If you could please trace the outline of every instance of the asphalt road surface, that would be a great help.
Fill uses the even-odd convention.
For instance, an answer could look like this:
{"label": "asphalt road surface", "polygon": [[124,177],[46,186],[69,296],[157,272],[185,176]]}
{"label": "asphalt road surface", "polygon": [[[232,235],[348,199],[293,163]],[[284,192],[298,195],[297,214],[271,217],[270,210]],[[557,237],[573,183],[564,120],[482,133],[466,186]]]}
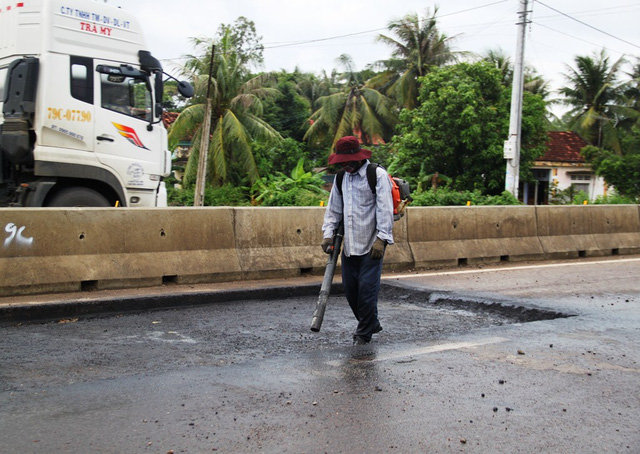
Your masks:
{"label": "asphalt road surface", "polygon": [[[248,300],[134,313],[110,313],[87,318],[64,318],[44,323],[4,323],[0,328],[0,453],[196,453],[215,452],[238,453],[430,453],[518,453],[640,453],[640,257],[613,257],[554,263],[504,264],[498,267],[470,268],[386,276],[379,307],[383,330],[369,346],[351,346],[354,319],[342,295],[331,296],[321,332],[313,333],[309,328],[317,296]],[[180,304],[180,288],[170,293]]]}

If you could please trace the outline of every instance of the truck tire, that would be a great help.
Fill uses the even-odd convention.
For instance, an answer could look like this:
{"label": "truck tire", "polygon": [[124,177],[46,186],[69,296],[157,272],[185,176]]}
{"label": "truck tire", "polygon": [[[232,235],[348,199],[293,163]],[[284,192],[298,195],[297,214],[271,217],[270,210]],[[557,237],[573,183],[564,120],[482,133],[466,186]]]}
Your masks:
{"label": "truck tire", "polygon": [[50,207],[110,207],[111,205],[109,201],[102,195],[93,189],[81,187],[72,187],[63,189],[56,193],[47,205]]}

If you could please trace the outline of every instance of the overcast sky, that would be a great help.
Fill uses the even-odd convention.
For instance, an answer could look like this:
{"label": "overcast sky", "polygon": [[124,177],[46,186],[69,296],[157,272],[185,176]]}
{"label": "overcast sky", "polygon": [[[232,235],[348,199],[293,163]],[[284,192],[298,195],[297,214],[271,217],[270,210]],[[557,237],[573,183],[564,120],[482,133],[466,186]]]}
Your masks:
{"label": "overcast sky", "polygon": [[[121,7],[135,14],[140,21],[152,54],[162,60],[166,69],[170,68],[169,60],[180,62],[179,58],[194,51],[189,37],[213,37],[221,23],[232,24],[241,15],[254,22],[264,45],[264,70],[299,70],[317,73],[338,68],[337,57],[344,53],[351,55],[359,70],[376,61],[390,57],[390,48],[374,40],[378,34],[389,34],[387,24],[412,12],[422,13],[439,5],[438,20],[440,31],[448,36],[457,36],[453,43],[454,50],[484,53],[490,49],[501,49],[513,60],[515,56],[519,0],[449,0],[437,2],[410,0],[325,0],[318,2],[295,0],[170,0],[107,0],[109,4]],[[590,55],[605,48],[613,62],[625,54],[631,61],[640,56],[640,1],[622,0],[546,0],[529,2],[531,24],[527,30],[525,45],[525,63],[537,69],[551,84],[553,90],[565,83],[561,73],[566,72],[566,64],[572,65],[576,55]]]}

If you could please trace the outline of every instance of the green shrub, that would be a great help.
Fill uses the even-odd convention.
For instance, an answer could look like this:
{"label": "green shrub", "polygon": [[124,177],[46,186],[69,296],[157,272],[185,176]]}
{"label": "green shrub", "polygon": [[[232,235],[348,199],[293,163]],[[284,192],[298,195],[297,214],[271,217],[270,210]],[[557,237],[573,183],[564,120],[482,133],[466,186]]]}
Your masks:
{"label": "green shrub", "polygon": [[175,206],[193,206],[194,196],[194,189],[182,189],[176,188],[172,186],[167,186],[167,192],[168,206],[174,207]]}
{"label": "green shrub", "polygon": [[[235,187],[230,185],[226,185],[218,188],[205,187],[205,206],[247,206],[251,205],[248,189],[243,187]],[[194,189],[179,189],[170,187],[167,188],[168,202],[168,206],[193,206],[194,202]]]}
{"label": "green shrub", "polygon": [[634,198],[629,196],[625,196],[614,193],[612,193],[606,196],[599,196],[594,200],[590,202],[588,195],[583,191],[576,191],[573,186],[572,186],[563,190],[556,190],[552,195],[550,199],[550,204],[557,205],[583,205],[585,202],[595,204],[638,204],[640,200]]}
{"label": "green shrub", "polygon": [[572,185],[567,188],[563,190],[559,190],[554,187],[551,188],[551,193],[549,203],[552,205],[560,205],[583,204],[585,200],[587,201],[589,200],[587,195],[584,191],[580,191],[576,190],[574,186]]}
{"label": "green shrub", "polygon": [[629,197],[616,194],[604,196],[599,196],[591,203],[596,204],[636,204],[640,203],[640,200]]}
{"label": "green shrub", "polygon": [[480,205],[521,205],[521,202],[516,198],[508,191],[504,191],[502,194],[498,195],[491,196],[491,195],[484,196],[484,203],[477,203]]}
{"label": "green shrub", "polygon": [[273,192],[262,199],[262,206],[319,206],[321,201],[325,200],[326,198],[319,194],[303,188],[296,188],[298,187],[281,192]]}
{"label": "green shrub", "polygon": [[431,189],[414,194],[413,199],[412,206],[466,206],[469,201],[471,205],[517,205],[521,204],[511,193],[504,191],[501,195],[493,196],[482,194],[479,190],[471,191],[456,191],[445,188],[441,188],[436,190]]}
{"label": "green shrub", "polygon": [[304,166],[304,158],[300,158],[289,177],[281,172],[261,178],[252,186],[251,191],[255,203],[265,206],[318,206],[320,203],[328,198],[328,193],[323,187],[325,183],[320,174],[315,174],[310,171],[305,171]]}

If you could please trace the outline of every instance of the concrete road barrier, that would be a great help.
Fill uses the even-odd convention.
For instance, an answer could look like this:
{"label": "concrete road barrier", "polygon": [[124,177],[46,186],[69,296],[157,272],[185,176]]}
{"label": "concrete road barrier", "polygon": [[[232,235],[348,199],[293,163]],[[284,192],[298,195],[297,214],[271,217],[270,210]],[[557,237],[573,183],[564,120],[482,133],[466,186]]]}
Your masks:
{"label": "concrete road barrier", "polygon": [[79,209],[18,209],[0,210],[0,221],[3,228],[4,239],[0,256],[0,295],[69,291],[160,285],[164,283],[210,282],[239,279],[242,275],[237,257],[233,223],[233,208],[172,209],[109,209],[83,208]]}
{"label": "concrete road barrier", "polygon": [[[137,287],[176,283],[180,284],[290,277],[308,273],[319,274],[323,272],[327,257],[319,248],[324,208],[252,208],[207,207],[201,208],[117,209],[0,209],[0,296],[36,293]],[[636,205],[615,206],[417,207],[410,207],[405,217],[394,224],[395,245],[386,248],[385,271],[470,264],[602,255],[640,253],[640,208]]]}
{"label": "concrete road barrier", "polygon": [[245,277],[252,278],[291,277],[325,268],[326,256],[321,249],[322,233],[320,228],[322,224],[324,209],[312,207],[265,207],[263,208],[234,208],[234,226],[238,261]]}
{"label": "concrete road barrier", "polygon": [[394,222],[393,229],[394,244],[386,248],[384,259],[384,271],[405,270],[414,267],[414,261],[412,252],[409,241],[409,232],[408,225],[409,213],[408,209],[406,215]]}
{"label": "concrete road barrier", "polygon": [[[317,207],[266,207],[262,208],[235,208],[234,213],[234,220],[238,259],[244,276],[248,278],[291,277],[306,273],[322,274],[328,257],[321,250],[322,233],[321,229],[325,209]],[[387,248],[385,259],[386,270],[405,269],[413,265],[413,259],[408,241],[406,217],[394,223],[394,245]]]}
{"label": "concrete road barrier", "polygon": [[509,207],[411,207],[408,216],[409,242],[414,258],[415,266],[419,268],[428,267],[453,266],[464,264],[483,263],[493,263],[503,261],[515,261],[539,259],[543,257],[543,251],[537,237],[535,211],[534,207],[517,206]]}
{"label": "concrete road barrier", "polygon": [[586,206],[540,206],[536,207],[538,221],[538,235],[547,258],[569,258],[585,256],[596,256],[640,253],[640,219],[638,205],[590,205]]}

